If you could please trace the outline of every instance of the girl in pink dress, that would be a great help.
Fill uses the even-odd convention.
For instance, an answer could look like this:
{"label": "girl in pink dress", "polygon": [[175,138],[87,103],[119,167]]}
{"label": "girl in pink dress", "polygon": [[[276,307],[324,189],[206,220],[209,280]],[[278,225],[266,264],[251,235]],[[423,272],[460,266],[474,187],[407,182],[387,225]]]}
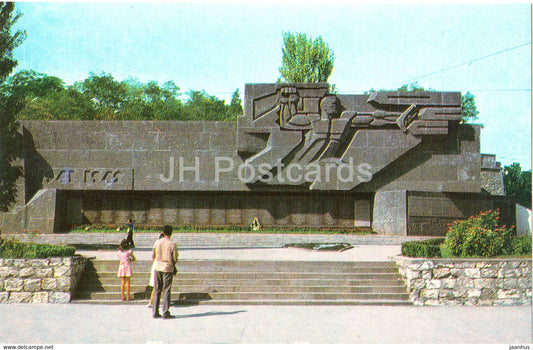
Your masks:
{"label": "girl in pink dress", "polygon": [[117,276],[121,278],[121,300],[124,301],[125,299],[125,289],[126,291],[126,300],[129,301],[130,299],[130,280],[132,275],[132,271],[130,263],[131,262],[136,260],[132,250],[130,249],[128,244],[126,240],[122,240],[119,246],[118,254],[120,261],[120,263],[118,271]]}

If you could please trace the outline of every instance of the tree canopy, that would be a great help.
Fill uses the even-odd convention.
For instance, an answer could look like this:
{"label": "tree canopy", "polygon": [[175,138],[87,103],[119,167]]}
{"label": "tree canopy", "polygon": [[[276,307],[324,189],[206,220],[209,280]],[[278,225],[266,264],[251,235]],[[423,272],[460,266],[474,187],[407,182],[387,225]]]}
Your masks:
{"label": "tree canopy", "polygon": [[527,171],[522,171],[520,164],[516,162],[508,166],[504,166],[503,176],[506,195],[512,197],[517,203],[522,205],[531,209],[532,205],[532,175],[531,170]]}
{"label": "tree canopy", "polygon": [[21,44],[26,35],[24,31],[19,30],[12,34],[11,29],[13,25],[19,18],[20,14],[14,12],[14,3],[10,2],[0,2],[0,211],[7,211],[11,203],[15,200],[16,192],[16,181],[22,174],[22,170],[19,166],[14,166],[13,163],[18,155],[17,128],[15,116],[21,106],[15,101],[11,99],[4,86],[7,78],[16,66],[17,62],[13,57],[13,50]]}
{"label": "tree canopy", "polygon": [[314,40],[311,36],[308,38],[306,34],[285,32],[283,36],[284,47],[282,49],[282,65],[279,70],[281,75],[285,82],[302,83],[316,83],[327,82],[332,72],[335,60],[333,51],[329,49],[328,45],[324,42],[320,36]]}
{"label": "tree canopy", "polygon": [[475,96],[469,92],[465,93],[467,94],[462,95],[462,114],[463,122],[468,123],[477,121],[479,112],[478,111],[475,102]]}
{"label": "tree canopy", "polygon": [[228,106],[224,101],[208,94],[204,91],[190,91],[186,93],[187,99],[182,100],[179,87],[172,81],[168,81],[160,85],[155,80],[144,83],[132,78],[122,81],[117,81],[111,74],[103,72],[99,74],[90,73],[88,78],[68,86],[59,78],[36,72],[32,70],[24,70],[13,75],[5,82],[5,90],[22,108],[17,114],[17,119],[58,120],[216,120],[233,120],[243,113],[242,103],[238,89],[233,94],[231,102]]}

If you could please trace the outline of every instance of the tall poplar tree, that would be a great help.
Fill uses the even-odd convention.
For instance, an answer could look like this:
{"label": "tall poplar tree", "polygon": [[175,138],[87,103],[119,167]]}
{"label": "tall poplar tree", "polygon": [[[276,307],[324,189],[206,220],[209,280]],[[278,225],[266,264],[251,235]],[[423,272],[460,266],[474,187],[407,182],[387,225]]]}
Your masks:
{"label": "tall poplar tree", "polygon": [[285,82],[304,83],[317,83],[326,82],[331,74],[333,69],[335,57],[333,52],[323,40],[320,36],[315,39],[301,33],[294,34],[286,31],[283,35],[284,46],[282,49],[282,65],[279,70],[281,75]]}
{"label": "tall poplar tree", "polygon": [[0,2],[0,211],[7,211],[11,203],[15,200],[16,192],[16,181],[22,174],[22,168],[13,165],[14,160],[17,158],[19,150],[17,139],[17,124],[15,120],[15,115],[22,106],[13,97],[3,86],[6,80],[18,63],[13,56],[13,50],[21,44],[26,35],[25,31],[18,30],[13,35],[10,30],[14,24],[20,17],[21,13],[14,13],[14,3],[10,2]]}

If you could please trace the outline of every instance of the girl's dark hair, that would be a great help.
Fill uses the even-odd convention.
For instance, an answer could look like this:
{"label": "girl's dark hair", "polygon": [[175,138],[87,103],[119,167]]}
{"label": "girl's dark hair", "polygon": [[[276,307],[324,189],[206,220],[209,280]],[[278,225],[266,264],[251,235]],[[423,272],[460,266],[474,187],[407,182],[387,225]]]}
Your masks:
{"label": "girl's dark hair", "polygon": [[128,250],[129,246],[126,239],[123,239],[120,244],[119,247],[119,248],[121,251],[125,251]]}

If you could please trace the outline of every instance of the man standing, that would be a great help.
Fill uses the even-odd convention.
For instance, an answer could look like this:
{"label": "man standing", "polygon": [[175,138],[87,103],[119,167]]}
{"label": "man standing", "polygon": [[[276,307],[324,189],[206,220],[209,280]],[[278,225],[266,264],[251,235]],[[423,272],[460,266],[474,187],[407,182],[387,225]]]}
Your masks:
{"label": "man standing", "polygon": [[161,296],[163,296],[163,301],[162,310],[164,319],[168,319],[173,318],[169,311],[171,299],[171,291],[173,275],[175,274],[175,265],[178,260],[178,254],[176,245],[170,238],[172,234],[172,227],[167,225],[163,227],[163,237],[155,242],[152,253],[152,260],[155,261],[155,274],[154,293],[153,318],[160,318],[159,308]]}
{"label": "man standing", "polygon": [[130,248],[134,248],[135,246],[133,239],[133,236],[134,226],[131,219],[129,219],[127,224],[126,224],[128,228],[126,241]]}

